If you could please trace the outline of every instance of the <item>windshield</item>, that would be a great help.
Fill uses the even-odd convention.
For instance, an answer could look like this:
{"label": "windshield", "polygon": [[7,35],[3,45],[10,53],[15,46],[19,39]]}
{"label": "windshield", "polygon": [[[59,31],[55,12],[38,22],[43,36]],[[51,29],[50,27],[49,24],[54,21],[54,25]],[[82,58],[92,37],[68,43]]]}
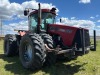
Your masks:
{"label": "windshield", "polygon": [[[41,29],[44,29],[45,30],[47,26],[47,24],[54,24],[55,16],[54,14],[50,13],[42,13],[41,16],[42,14],[41,18],[42,16],[41,21]],[[32,31],[36,30],[36,29],[38,22],[38,14],[32,14],[30,17],[30,28]]]}
{"label": "windshield", "polygon": [[55,16],[54,14],[50,13],[42,13],[42,29],[45,29],[46,26],[44,25],[49,24],[54,24]]}

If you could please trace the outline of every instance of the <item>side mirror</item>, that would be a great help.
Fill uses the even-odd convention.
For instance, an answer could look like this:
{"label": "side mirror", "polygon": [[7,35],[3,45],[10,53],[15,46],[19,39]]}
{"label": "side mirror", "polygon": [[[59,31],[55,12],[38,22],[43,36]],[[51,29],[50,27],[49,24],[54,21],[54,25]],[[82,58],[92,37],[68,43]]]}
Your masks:
{"label": "side mirror", "polygon": [[52,13],[56,15],[56,8],[53,8],[49,11]]}
{"label": "side mirror", "polygon": [[28,10],[24,10],[24,16],[27,16],[29,12]]}

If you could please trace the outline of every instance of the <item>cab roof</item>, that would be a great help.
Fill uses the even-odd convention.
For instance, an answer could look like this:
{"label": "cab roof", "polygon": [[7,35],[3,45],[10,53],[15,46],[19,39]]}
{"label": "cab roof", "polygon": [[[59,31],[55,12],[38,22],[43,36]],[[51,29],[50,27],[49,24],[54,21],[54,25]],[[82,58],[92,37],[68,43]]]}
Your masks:
{"label": "cab roof", "polygon": [[[41,12],[51,13],[55,15],[56,15],[56,13],[51,11],[50,9],[41,9]],[[32,11],[30,14],[30,15],[38,13],[38,10],[34,10],[36,11]]]}

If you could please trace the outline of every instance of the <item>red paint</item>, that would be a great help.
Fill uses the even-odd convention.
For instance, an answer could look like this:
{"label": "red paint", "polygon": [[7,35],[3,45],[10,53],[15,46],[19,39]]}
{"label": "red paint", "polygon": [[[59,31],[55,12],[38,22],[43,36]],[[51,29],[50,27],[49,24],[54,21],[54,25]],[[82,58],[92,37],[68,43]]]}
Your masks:
{"label": "red paint", "polygon": [[[78,29],[80,29],[75,27],[70,26],[60,25],[55,24],[51,24],[50,26],[49,24],[49,30],[47,31],[51,34],[55,34],[53,35],[57,34],[60,35],[63,41],[64,45],[68,46],[72,46],[72,43],[74,39],[75,34],[77,30]],[[50,27],[56,28],[58,30],[53,29],[55,30],[50,29]],[[59,31],[60,28],[61,31]]]}
{"label": "red paint", "polygon": [[[50,9],[41,9],[41,12],[52,13],[53,14],[57,14],[55,13],[50,11]],[[36,10],[32,12],[31,11],[30,15],[35,14],[39,13],[38,12],[38,10]]]}

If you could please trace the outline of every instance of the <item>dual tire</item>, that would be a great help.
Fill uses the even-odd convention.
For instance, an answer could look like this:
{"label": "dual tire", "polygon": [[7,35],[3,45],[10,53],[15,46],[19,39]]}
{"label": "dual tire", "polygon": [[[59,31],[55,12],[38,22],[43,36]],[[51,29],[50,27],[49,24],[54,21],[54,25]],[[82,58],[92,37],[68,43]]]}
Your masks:
{"label": "dual tire", "polygon": [[45,49],[45,44],[47,44],[49,48],[53,49],[53,41],[51,36],[47,34],[26,34],[28,35],[24,35],[21,40],[19,50],[19,54],[21,62],[24,67],[28,69],[32,69],[32,70],[40,68],[44,65],[54,65],[54,64],[56,60],[55,53],[53,52],[47,52],[46,47]]}
{"label": "dual tire", "polygon": [[7,56],[11,56],[15,55],[18,51],[19,48],[19,57],[22,64],[25,68],[34,70],[35,69],[41,68],[44,64],[49,65],[53,65],[55,62],[56,61],[55,54],[54,52],[47,52],[46,47],[45,49],[45,44],[47,44],[49,48],[53,49],[53,42],[52,37],[48,34],[37,34],[33,33],[35,34],[27,34],[22,37],[20,43],[19,47],[17,43],[18,43],[17,39],[18,40],[15,35],[9,34],[8,33],[5,37],[4,44],[4,54]]}
{"label": "dual tire", "polygon": [[[45,64],[46,65],[50,66],[55,64],[56,60],[56,56],[54,51],[48,52],[47,50],[47,54]],[[52,37],[48,34],[44,34],[46,33],[42,34],[41,35],[41,36],[44,42],[50,49],[54,49]]]}
{"label": "dual tire", "polygon": [[20,42],[19,52],[19,56],[22,64],[25,68],[34,70],[35,69],[41,68],[42,67],[44,62],[45,62],[46,52],[45,54],[45,49],[43,41],[39,35],[37,34],[27,34],[23,36]]}
{"label": "dual tire", "polygon": [[12,34],[7,34],[4,39],[4,55],[7,56],[13,56],[17,54],[18,52],[18,48],[16,36]]}

